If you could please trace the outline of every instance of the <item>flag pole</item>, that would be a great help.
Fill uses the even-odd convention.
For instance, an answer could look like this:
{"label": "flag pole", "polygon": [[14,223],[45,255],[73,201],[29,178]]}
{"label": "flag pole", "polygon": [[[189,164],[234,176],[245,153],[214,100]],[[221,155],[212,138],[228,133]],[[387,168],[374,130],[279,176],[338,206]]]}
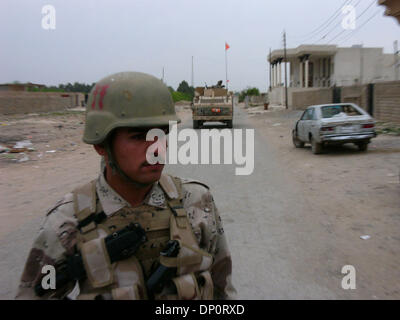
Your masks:
{"label": "flag pole", "polygon": [[228,91],[228,78],[227,63],[227,48],[226,44],[227,44],[225,41],[225,58],[226,74],[226,88]]}

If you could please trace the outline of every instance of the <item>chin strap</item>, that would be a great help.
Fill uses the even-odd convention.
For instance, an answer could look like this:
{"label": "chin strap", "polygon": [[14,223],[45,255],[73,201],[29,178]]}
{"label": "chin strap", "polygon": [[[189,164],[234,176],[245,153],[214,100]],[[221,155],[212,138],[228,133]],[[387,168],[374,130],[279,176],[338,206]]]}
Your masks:
{"label": "chin strap", "polygon": [[104,143],[104,146],[107,153],[108,159],[108,164],[112,170],[113,175],[114,174],[118,174],[125,180],[136,187],[141,188],[147,187],[149,184],[142,183],[135,181],[132,179],[121,169],[113,155],[112,146],[111,142],[108,138]]}

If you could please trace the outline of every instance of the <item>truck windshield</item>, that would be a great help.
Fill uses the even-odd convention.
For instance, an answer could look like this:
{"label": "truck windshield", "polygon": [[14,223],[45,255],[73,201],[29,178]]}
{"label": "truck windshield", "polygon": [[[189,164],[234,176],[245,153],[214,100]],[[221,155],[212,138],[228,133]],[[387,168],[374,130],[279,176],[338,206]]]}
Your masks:
{"label": "truck windshield", "polygon": [[352,106],[350,105],[337,105],[335,106],[326,106],[321,108],[322,117],[325,118],[331,118],[337,116],[339,116],[341,113],[347,116],[355,116],[362,115],[359,111]]}

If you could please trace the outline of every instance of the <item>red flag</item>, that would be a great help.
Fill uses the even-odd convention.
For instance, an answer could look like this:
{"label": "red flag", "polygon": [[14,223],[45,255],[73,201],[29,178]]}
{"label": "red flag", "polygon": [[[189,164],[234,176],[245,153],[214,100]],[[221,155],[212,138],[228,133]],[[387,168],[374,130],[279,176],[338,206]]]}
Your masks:
{"label": "red flag", "polygon": [[225,41],[225,50],[228,50],[230,47]]}

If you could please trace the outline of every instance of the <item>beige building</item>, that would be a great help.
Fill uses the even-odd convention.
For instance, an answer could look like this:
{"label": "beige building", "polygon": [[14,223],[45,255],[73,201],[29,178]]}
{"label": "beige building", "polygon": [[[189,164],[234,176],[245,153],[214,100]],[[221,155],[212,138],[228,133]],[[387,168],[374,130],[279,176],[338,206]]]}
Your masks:
{"label": "beige building", "polygon": [[327,88],[335,86],[343,86],[360,85],[385,81],[391,81],[396,80],[396,62],[394,54],[383,54],[383,48],[368,48],[360,46],[346,47],[339,47],[335,45],[300,45],[299,47],[286,50],[286,61],[284,58],[284,49],[272,51],[268,58],[270,65],[270,88],[270,103],[284,104],[284,64],[287,63],[288,75],[288,89],[289,93],[288,98],[290,106],[290,93],[300,91]]}

